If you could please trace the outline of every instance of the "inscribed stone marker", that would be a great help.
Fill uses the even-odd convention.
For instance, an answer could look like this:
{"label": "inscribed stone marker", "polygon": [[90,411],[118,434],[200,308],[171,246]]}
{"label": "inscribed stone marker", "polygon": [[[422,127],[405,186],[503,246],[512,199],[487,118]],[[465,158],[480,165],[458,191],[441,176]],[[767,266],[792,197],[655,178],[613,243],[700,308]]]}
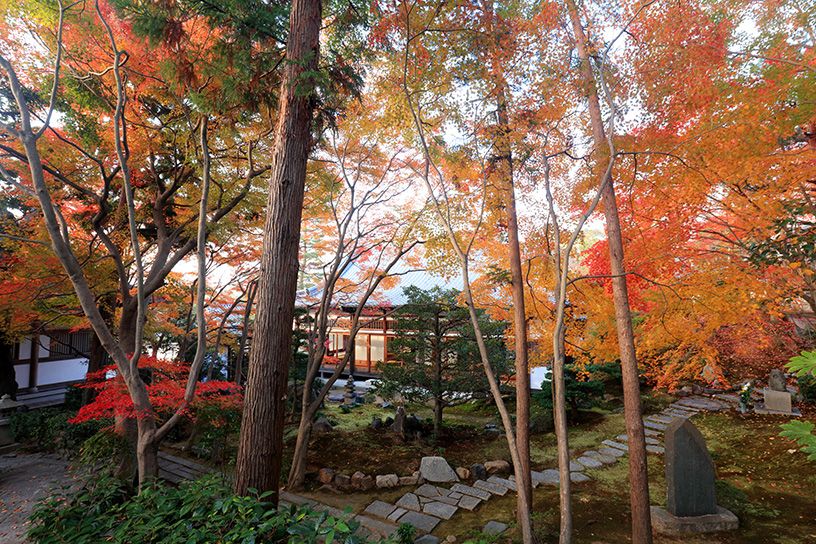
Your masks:
{"label": "inscribed stone marker", "polygon": [[665,434],[665,466],[667,486],[667,508],[670,513],[679,517],[699,516],[717,513],[715,486],[715,467],[707,448],[703,436],[690,420],[676,419],[667,428]]}

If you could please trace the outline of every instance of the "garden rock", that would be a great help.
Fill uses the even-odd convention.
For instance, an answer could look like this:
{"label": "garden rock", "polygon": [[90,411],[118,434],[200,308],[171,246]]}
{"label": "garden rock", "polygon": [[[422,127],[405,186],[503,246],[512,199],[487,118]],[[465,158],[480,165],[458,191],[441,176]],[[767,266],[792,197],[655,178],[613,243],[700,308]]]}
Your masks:
{"label": "garden rock", "polygon": [[443,502],[435,501],[424,504],[423,508],[423,512],[434,516],[440,518],[448,520],[455,514],[458,509],[457,507]]}
{"label": "garden rock", "polygon": [[399,477],[399,486],[412,486],[418,484],[418,476],[417,474],[409,476],[403,476]]}
{"label": "garden rock", "polygon": [[351,486],[355,489],[367,491],[373,488],[375,484],[372,477],[361,472],[357,471],[352,475],[351,480]]}
{"label": "garden rock", "polygon": [[467,480],[470,478],[471,472],[468,468],[462,467],[457,467],[456,469],[456,473],[459,478],[463,480]]}
{"label": "garden rock", "polygon": [[334,484],[337,488],[342,489],[347,489],[351,487],[351,477],[345,474],[339,473],[334,476]]}
{"label": "garden rock", "polygon": [[510,463],[504,460],[496,460],[494,461],[489,461],[484,464],[486,470],[488,474],[507,473],[511,470]]}
{"label": "garden rock", "polygon": [[391,488],[399,486],[399,477],[395,474],[389,474],[385,475],[376,475],[376,488]]}
{"label": "garden rock", "polygon": [[458,482],[459,478],[453,469],[443,457],[435,456],[422,457],[420,465],[420,474],[425,481],[436,483],[443,483]]}
{"label": "garden rock", "polygon": [[371,428],[375,430],[380,430],[383,426],[383,421],[380,417],[374,416],[372,419]]}
{"label": "garden rock", "polygon": [[325,418],[321,416],[313,425],[313,432],[319,434],[331,432],[333,428],[332,424]]}
{"label": "garden rock", "polygon": [[470,470],[471,476],[475,479],[486,479],[488,476],[486,468],[483,464],[472,464]]}
{"label": "garden rock", "polygon": [[330,468],[321,468],[318,473],[318,481],[323,484],[329,484],[333,482],[335,475],[335,471]]}

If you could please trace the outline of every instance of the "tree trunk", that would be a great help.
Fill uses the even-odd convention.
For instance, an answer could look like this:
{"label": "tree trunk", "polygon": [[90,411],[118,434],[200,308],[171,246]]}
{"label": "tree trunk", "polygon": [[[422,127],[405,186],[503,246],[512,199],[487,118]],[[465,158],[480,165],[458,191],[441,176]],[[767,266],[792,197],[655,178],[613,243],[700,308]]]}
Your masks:
{"label": "tree trunk", "polygon": [[307,160],[311,144],[310,132],[314,105],[312,83],[308,75],[318,69],[321,0],[294,0],[291,7],[290,28],[278,114],[274,152],[271,171],[258,291],[257,311],[249,363],[243,415],[235,477],[235,492],[244,496],[251,487],[261,492],[272,491],[271,502],[277,505],[283,450],[283,431],[293,324],[295,295],[298,272],[298,250]]}
{"label": "tree trunk", "polygon": [[305,477],[306,461],[313,424],[314,413],[310,410],[302,415],[297,434],[295,447],[293,455],[292,464],[288,477],[287,488],[291,490],[301,488],[305,481]]}
{"label": "tree trunk", "polygon": [[156,425],[155,420],[151,417],[146,417],[138,419],[137,429],[138,435],[136,453],[138,473],[139,478],[138,482],[140,491],[147,484],[158,479],[159,469],[158,457],[159,447],[159,441],[155,439]]}
{"label": "tree trunk", "polygon": [[249,333],[249,327],[252,308],[257,291],[257,281],[252,281],[248,287],[247,300],[245,308],[245,313],[243,319],[243,326],[242,330],[235,362],[235,368],[233,378],[234,382],[240,385],[243,379],[243,361],[245,357],[246,346]]}
{"label": "tree trunk", "polygon": [[[629,453],[630,500],[632,513],[632,541],[636,544],[651,544],[652,540],[646,446],[641,404],[638,370],[624,261],[623,243],[613,181],[610,170],[600,175],[600,182],[604,187],[602,194],[610,259],[617,332],[622,370],[625,416]],[[598,85],[590,61],[587,41],[574,0],[566,0],[574,34],[577,51],[581,60],[596,153],[608,157],[611,144],[607,141],[598,94]]]}
{"label": "tree trunk", "polygon": [[437,396],[434,400],[434,422],[433,420],[434,429],[433,431],[435,440],[439,439],[441,435],[443,422],[443,416],[444,402],[441,396]]}

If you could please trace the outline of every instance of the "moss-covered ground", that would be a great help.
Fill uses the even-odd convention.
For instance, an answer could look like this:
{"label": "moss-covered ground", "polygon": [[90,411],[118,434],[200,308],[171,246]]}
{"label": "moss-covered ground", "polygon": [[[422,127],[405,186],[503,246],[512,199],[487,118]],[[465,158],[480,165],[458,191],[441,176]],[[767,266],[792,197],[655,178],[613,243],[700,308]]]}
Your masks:
{"label": "moss-covered ground", "polygon": [[[694,421],[705,437],[717,467],[719,503],[737,513],[741,529],[732,533],[677,539],[657,537],[656,543],[677,544],[816,543],[816,464],[810,462],[788,441],[777,436],[784,418],[730,413],[697,415]],[[393,411],[364,406],[344,415],[337,407],[328,407],[326,415],[337,423],[335,431],[315,438],[310,459],[313,470],[322,465],[349,472],[361,470],[370,474],[393,472],[409,474],[417,468],[421,455],[443,454],[455,466],[509,458],[503,436],[483,432],[484,423],[497,421],[490,408],[461,407],[446,413],[447,433],[437,441],[402,441],[387,431],[375,431],[369,428],[372,416],[388,417]],[[575,542],[592,544],[629,542],[629,522],[627,466],[623,461],[603,469],[588,471],[592,481],[573,486]],[[441,524],[435,533],[441,536],[454,535],[460,542],[477,536],[480,528],[490,519],[510,522],[514,519],[515,495],[484,502],[475,512],[461,511],[452,519]],[[623,417],[617,408],[583,413],[580,421],[570,429],[570,447],[576,452],[597,447],[600,442],[623,432]],[[542,542],[556,542],[559,521],[557,488],[540,487],[534,493],[535,526]],[[359,512],[374,498],[395,501],[405,490],[334,494],[314,489],[308,494],[329,504]],[[532,457],[535,469],[555,467],[555,439],[551,432],[532,436]],[[649,455],[651,503],[662,504],[665,500],[665,482],[662,456]],[[648,411],[657,411],[671,399],[652,395],[647,402]],[[510,542],[519,537],[512,528],[500,541]],[[428,415],[423,407],[411,407],[421,417]]]}

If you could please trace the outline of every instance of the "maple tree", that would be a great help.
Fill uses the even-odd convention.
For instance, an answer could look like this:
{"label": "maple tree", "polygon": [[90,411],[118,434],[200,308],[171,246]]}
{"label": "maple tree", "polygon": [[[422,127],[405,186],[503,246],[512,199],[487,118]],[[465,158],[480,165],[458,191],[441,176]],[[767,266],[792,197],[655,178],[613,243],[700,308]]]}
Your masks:
{"label": "maple tree", "polygon": [[[307,450],[314,418],[332,387],[349,366],[354,364],[355,350],[350,348],[336,361],[332,372],[316,389],[315,382],[328,356],[329,330],[341,320],[347,322],[348,346],[354,346],[358,332],[373,321],[387,318],[394,310],[389,300],[378,304],[378,292],[391,286],[411,269],[412,251],[421,243],[416,234],[416,225],[422,218],[422,209],[416,210],[409,193],[415,188],[401,167],[400,149],[390,153],[384,152],[384,136],[370,130],[369,104],[362,102],[349,108],[338,130],[329,135],[320,153],[322,168],[314,173],[310,182],[305,223],[322,233],[313,246],[318,255],[324,256],[319,267],[319,280],[314,294],[306,293],[301,299],[309,318],[306,328],[308,335],[306,373],[303,385],[304,391],[318,391],[313,396],[302,394],[300,419],[294,453],[287,484],[290,489],[303,486]],[[345,316],[340,309],[349,309]]]}
{"label": "maple tree", "polygon": [[[195,113],[196,103],[182,99],[191,90],[180,80],[156,78],[163,57],[155,55],[156,47],[133,32],[132,25],[105,3],[98,2],[93,6],[60,4],[52,10],[38,10],[29,5],[5,6],[3,22],[9,28],[23,23],[44,46],[36,57],[41,66],[54,66],[43,74],[27,64],[24,80],[6,57],[0,59],[6,83],[4,99],[9,106],[3,130],[3,177],[22,195],[39,203],[52,248],[67,273],[81,308],[108,354],[113,358],[141,415],[152,413],[149,395],[137,368],[142,348],[147,303],[174,267],[196,249],[198,264],[198,346],[185,390],[185,403],[193,398],[205,350],[203,302],[206,286],[205,254],[208,233],[248,198],[253,180],[267,170],[253,168],[252,151],[243,154],[237,149],[251,133],[241,134],[232,120],[217,124],[205,113]],[[136,449],[140,484],[157,475],[157,445],[183,414],[184,402],[175,414],[160,425],[154,415],[136,419]],[[117,288],[118,323],[114,327],[101,311],[88,269],[79,258],[85,237],[95,258],[111,263]],[[231,150],[212,155],[209,140],[211,134],[217,135],[221,147],[238,150],[238,164],[245,163],[245,175],[211,184],[214,159],[218,165],[234,165]],[[215,45],[196,32],[188,34],[185,43],[191,55]],[[30,51],[27,41],[5,32],[6,47],[13,51]],[[45,101],[30,97],[28,87],[48,89]],[[220,90],[198,86],[199,97]],[[178,132],[187,136],[186,145],[176,145]],[[177,43],[163,44],[169,54]],[[57,111],[62,118],[59,123],[52,123]],[[167,55],[171,63],[180,57]]]}

